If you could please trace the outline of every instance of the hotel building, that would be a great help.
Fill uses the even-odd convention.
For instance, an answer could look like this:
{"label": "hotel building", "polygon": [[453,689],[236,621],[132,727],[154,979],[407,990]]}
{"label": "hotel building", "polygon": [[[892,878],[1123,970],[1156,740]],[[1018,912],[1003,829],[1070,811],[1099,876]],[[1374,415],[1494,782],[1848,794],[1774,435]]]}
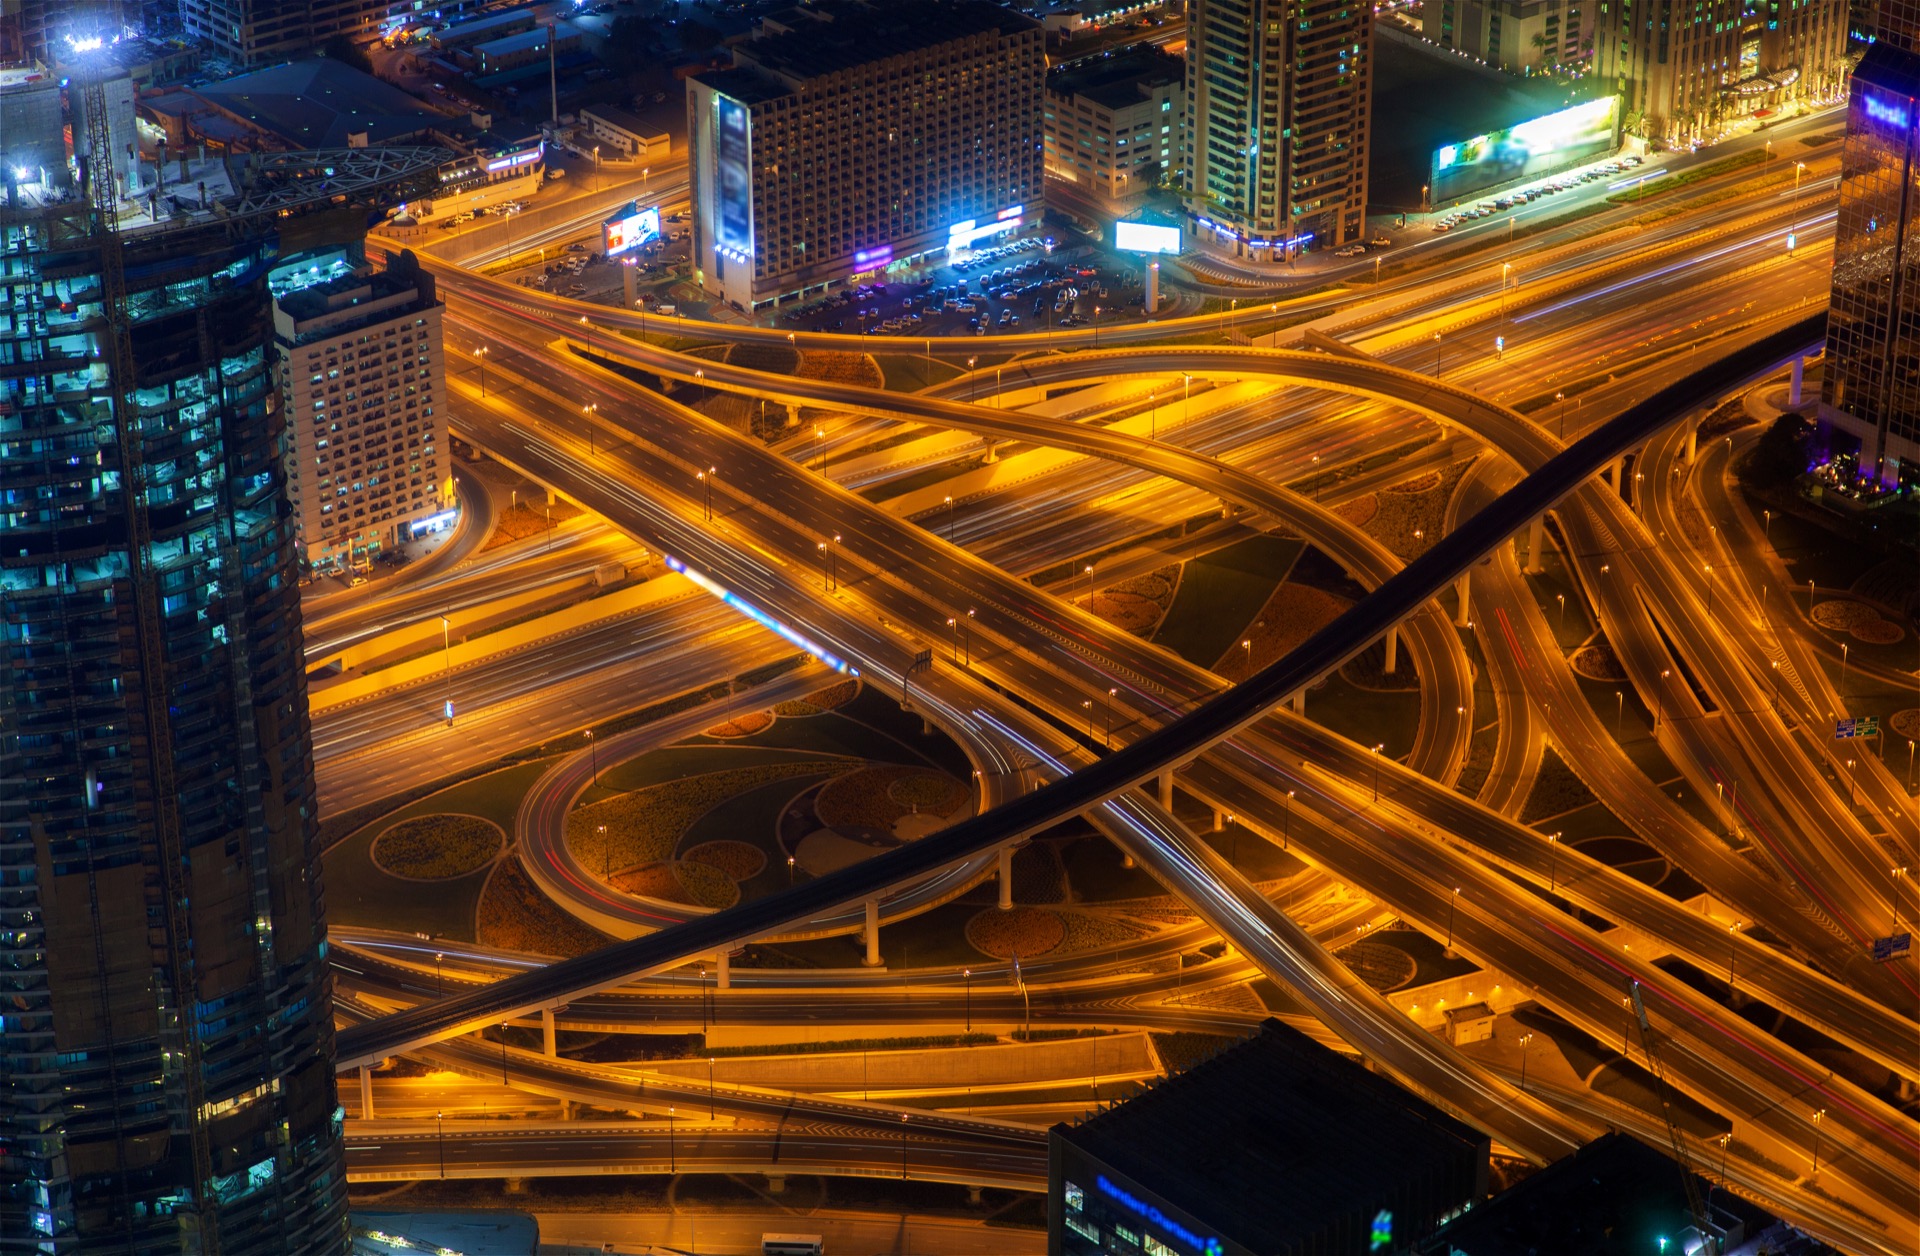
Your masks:
{"label": "hotel building", "polygon": [[1345,244],[1362,236],[1367,195],[1373,27],[1372,5],[1350,0],[1191,0],[1188,12],[1186,137],[1187,207],[1197,238],[1256,261],[1284,261],[1301,247]]}
{"label": "hotel building", "polygon": [[1177,172],[1183,151],[1181,133],[1185,122],[1184,61],[1153,47],[1141,47],[1060,67],[1048,75],[1046,106],[1046,170],[1049,177],[1116,199],[1151,190],[1161,179]]}
{"label": "hotel building", "polygon": [[943,253],[1036,224],[1042,215],[1045,57],[1041,27],[1030,19],[982,0],[942,0],[880,5],[854,0],[821,0],[762,21],[753,38],[733,46],[734,66],[688,79],[693,259],[702,288],[743,311],[777,303],[928,254]]}

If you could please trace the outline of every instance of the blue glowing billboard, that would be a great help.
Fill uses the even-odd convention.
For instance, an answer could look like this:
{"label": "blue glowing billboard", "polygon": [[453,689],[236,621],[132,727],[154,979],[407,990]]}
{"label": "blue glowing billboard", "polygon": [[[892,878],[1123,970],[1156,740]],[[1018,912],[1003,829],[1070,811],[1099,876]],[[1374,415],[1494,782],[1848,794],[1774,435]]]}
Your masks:
{"label": "blue glowing billboard", "polygon": [[753,256],[750,113],[744,104],[724,96],[716,96],[714,113],[716,130],[715,155],[717,191],[716,238],[719,249],[744,260]]}

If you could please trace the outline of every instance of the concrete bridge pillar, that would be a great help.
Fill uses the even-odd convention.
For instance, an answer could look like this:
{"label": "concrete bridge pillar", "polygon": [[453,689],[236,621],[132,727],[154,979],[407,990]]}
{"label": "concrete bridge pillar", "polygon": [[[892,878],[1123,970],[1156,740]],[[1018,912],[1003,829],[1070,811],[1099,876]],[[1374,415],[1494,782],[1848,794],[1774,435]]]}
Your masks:
{"label": "concrete bridge pillar", "polygon": [[1398,638],[1398,629],[1396,625],[1389,628],[1385,637],[1385,661],[1384,672],[1388,675],[1394,674],[1397,670]]}
{"label": "concrete bridge pillar", "polygon": [[1468,624],[1470,617],[1470,571],[1463,573],[1455,579],[1455,589],[1457,600],[1455,625],[1464,627]]}
{"label": "concrete bridge pillar", "polygon": [[360,1092],[360,1118],[364,1120],[373,1119],[374,1113],[371,1068],[364,1065],[358,1069]]}
{"label": "concrete bridge pillar", "polygon": [[785,407],[786,413],[786,427],[791,428],[799,426],[801,422],[801,407],[795,403],[787,403]]}
{"label": "concrete bridge pillar", "polygon": [[716,961],[718,989],[730,989],[730,955],[727,950],[723,949],[718,953]]}
{"label": "concrete bridge pillar", "polygon": [[1292,695],[1290,700],[1294,713],[1299,716],[1304,717],[1306,704],[1306,689],[1303,687]]}
{"label": "concrete bridge pillar", "polygon": [[1221,809],[1216,807],[1212,809],[1212,831],[1217,833],[1223,831],[1223,826],[1224,814]]}
{"label": "concrete bridge pillar", "polygon": [[1613,459],[1608,466],[1608,476],[1611,484],[1617,493],[1623,489],[1624,461],[1624,455]]}
{"label": "concrete bridge pillar", "polygon": [[786,1175],[778,1173],[766,1173],[767,1193],[773,1195],[779,1195],[784,1193],[786,1188]]}
{"label": "concrete bridge pillar", "polygon": [[[978,1185],[969,1185],[967,1189],[967,1200],[969,1204],[977,1206],[982,1203],[982,1188]],[[1159,265],[1155,264],[1155,272]]]}
{"label": "concrete bridge pillar", "polygon": [[989,439],[986,443],[984,462],[988,464],[996,463],[998,459],[997,451],[998,447],[998,443]]}
{"label": "concrete bridge pillar", "polygon": [[1161,772],[1158,778],[1158,801],[1161,808],[1170,811],[1173,804],[1174,776],[1171,771]]}
{"label": "concrete bridge pillar", "polygon": [[1698,422],[1688,424],[1687,433],[1686,462],[1691,463],[1696,460],[1698,449]]}
{"label": "concrete bridge pillar", "polygon": [[1002,911],[1012,910],[1013,903],[1012,866],[1013,846],[1002,846],[998,852],[997,878],[999,894],[998,909]]}
{"label": "concrete bridge pillar", "polygon": [[555,1013],[552,1008],[541,1010],[541,1020],[543,1040],[543,1054],[549,1058],[557,1058],[557,1031]]}
{"label": "concrete bridge pillar", "polygon": [[1535,517],[1528,525],[1527,560],[1524,570],[1529,573],[1541,573],[1544,569],[1543,563],[1545,534],[1544,530],[1545,516],[1541,515]]}
{"label": "concrete bridge pillar", "polygon": [[882,962],[879,946],[879,911],[877,898],[870,898],[865,901],[865,939],[866,951],[863,964],[870,967],[880,966]]}
{"label": "concrete bridge pillar", "polygon": [[551,506],[560,502],[557,494],[551,487],[546,490],[546,505]]}

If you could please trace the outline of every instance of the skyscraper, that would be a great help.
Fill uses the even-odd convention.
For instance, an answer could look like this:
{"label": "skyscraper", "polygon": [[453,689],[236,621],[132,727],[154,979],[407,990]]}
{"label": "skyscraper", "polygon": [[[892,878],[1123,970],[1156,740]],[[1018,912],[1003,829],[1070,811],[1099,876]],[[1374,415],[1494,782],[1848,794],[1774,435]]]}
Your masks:
{"label": "skyscraper", "polygon": [[[346,1249],[343,1155],[331,1062],[332,1025],[292,526],[279,459],[267,270],[282,235],[336,229],[349,215],[300,216],[315,180],[250,178],[242,196],[228,189],[223,162],[180,159],[180,169],[133,161],[107,179],[78,181],[63,160],[15,173],[0,212],[0,514],[0,1253],[339,1253]],[[69,94],[96,106],[72,126],[79,150],[109,150],[111,99],[75,79]],[[352,160],[341,159],[323,193],[358,193]],[[299,154],[256,158],[258,174]]]}
{"label": "skyscraper", "polygon": [[1776,115],[1785,107],[1826,99],[1838,90],[1844,71],[1848,18],[1846,0],[1808,0],[1804,3],[1781,3],[1777,0],[1702,0],[1689,6],[1658,0],[1601,0],[1595,33],[1594,72],[1624,98],[1623,110],[1649,140],[1677,147],[1712,141],[1725,124],[1754,115]]}
{"label": "skyscraper", "polygon": [[1354,0],[1191,0],[1188,13],[1186,96],[1187,208],[1200,235],[1256,261],[1284,260],[1306,244],[1341,245],[1364,232],[1372,73],[1372,5]]}
{"label": "skyscraper", "polygon": [[1920,277],[1914,273],[1920,259],[1920,121],[1920,0],[1882,0],[1877,38],[1856,69],[1851,86],[1844,146],[1821,411],[1822,422],[1859,444],[1861,470],[1891,487],[1900,481],[1902,467],[1920,461]]}

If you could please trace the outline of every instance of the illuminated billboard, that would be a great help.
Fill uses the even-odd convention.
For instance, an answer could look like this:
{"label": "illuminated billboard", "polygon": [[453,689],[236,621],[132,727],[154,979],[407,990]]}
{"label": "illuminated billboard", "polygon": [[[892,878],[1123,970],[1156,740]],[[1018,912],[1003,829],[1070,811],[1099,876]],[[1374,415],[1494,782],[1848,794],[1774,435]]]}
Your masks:
{"label": "illuminated billboard", "polygon": [[717,248],[743,261],[753,256],[750,113],[744,104],[724,96],[715,96],[717,212],[715,218]]}
{"label": "illuminated billboard", "polygon": [[1607,154],[1617,145],[1619,97],[1608,96],[1528,120],[1516,126],[1438,148],[1432,156],[1431,201],[1436,206],[1469,197],[1485,190],[1547,174]]}
{"label": "illuminated billboard", "polygon": [[630,202],[613,216],[603,222],[604,255],[612,257],[644,245],[661,237],[661,224],[659,212],[655,206],[640,210],[635,202]]}
{"label": "illuminated billboard", "polygon": [[1181,234],[1178,227],[1139,222],[1116,221],[1115,228],[1114,247],[1119,250],[1141,253],[1176,254],[1181,251]]}

